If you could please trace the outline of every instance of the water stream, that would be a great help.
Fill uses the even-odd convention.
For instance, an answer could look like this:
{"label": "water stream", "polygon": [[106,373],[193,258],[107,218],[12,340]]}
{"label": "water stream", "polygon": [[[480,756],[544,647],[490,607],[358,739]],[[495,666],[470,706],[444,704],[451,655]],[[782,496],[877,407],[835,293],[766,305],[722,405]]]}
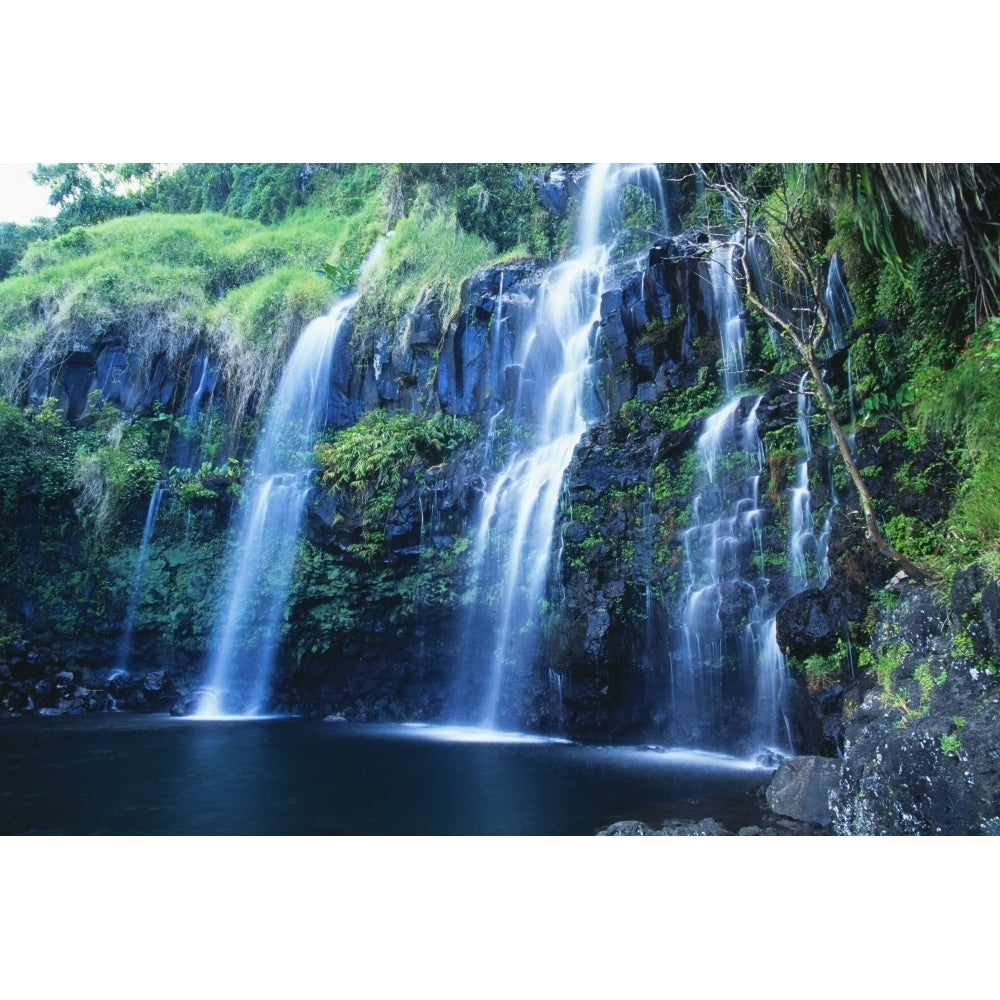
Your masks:
{"label": "water stream", "polygon": [[127,673],[131,658],[134,627],[148,555],[156,520],[164,493],[169,489],[166,484],[161,482],[156,485],[150,498],[136,562],[131,589],[125,616],[122,636],[120,640],[114,672]]}
{"label": "water stream", "polygon": [[514,365],[516,391],[504,401],[503,416],[528,429],[503,468],[486,488],[474,541],[474,574],[470,602],[480,613],[471,612],[460,654],[464,660],[456,713],[462,720],[491,728],[516,720],[538,645],[547,608],[546,590],[553,561],[554,527],[565,471],[586,428],[605,414],[591,376],[591,360],[612,253],[627,220],[625,188],[643,193],[631,200],[646,198],[660,216],[656,224],[665,231],[664,202],[658,175],[652,166],[595,166],[589,176],[578,225],[575,256],[552,269],[541,287],[529,328],[521,336]]}
{"label": "water stream", "polygon": [[756,419],[761,397],[747,394],[743,344],[745,332],[744,312],[734,278],[741,241],[738,235],[731,243],[716,245],[710,257],[713,321],[720,339],[726,400],[706,419],[697,446],[698,464],[690,525],[683,533],[682,598],[675,615],[678,625],[669,658],[671,690],[670,736],[682,744],[717,749],[732,748],[744,753],[787,753],[794,749],[781,705],[787,667],[776,642],[774,614],[765,571],[762,535],[764,515],[759,492],[765,457]]}
{"label": "water stream", "polygon": [[828,271],[824,297],[830,315],[831,339],[834,351],[843,348],[846,335],[852,326],[854,315],[854,308],[844,279],[839,252],[832,257]]}
{"label": "water stream", "polygon": [[253,478],[236,531],[234,553],[223,587],[222,611],[213,635],[208,685],[215,695],[201,704],[198,715],[258,713],[265,705],[297,548],[299,530],[313,466],[311,448],[326,416],[331,359],[339,336],[357,300],[356,293],[338,301],[329,313],[306,325],[284,369],[252,461]]}
{"label": "water stream", "polygon": [[832,511],[836,502],[831,482],[831,501],[829,512],[820,532],[816,533],[811,504],[812,497],[809,482],[809,467],[813,452],[809,419],[812,413],[811,399],[805,388],[809,374],[804,372],[799,383],[797,395],[797,425],[800,457],[797,465],[796,482],[791,491],[788,554],[792,593],[797,593],[811,585],[822,586],[829,576],[827,551]]}
{"label": "water stream", "polygon": [[197,468],[208,456],[207,447],[209,443],[215,414],[213,399],[220,364],[212,361],[207,351],[199,351],[193,360],[192,383],[183,412],[185,420],[185,436],[178,449],[176,464],[182,468]]}

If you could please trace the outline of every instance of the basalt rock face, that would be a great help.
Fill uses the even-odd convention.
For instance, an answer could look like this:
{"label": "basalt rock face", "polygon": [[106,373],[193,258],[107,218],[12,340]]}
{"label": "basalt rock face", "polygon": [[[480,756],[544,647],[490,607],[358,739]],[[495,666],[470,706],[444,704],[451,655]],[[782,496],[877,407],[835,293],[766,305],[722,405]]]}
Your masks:
{"label": "basalt rock face", "polygon": [[896,605],[880,613],[870,649],[881,682],[870,680],[848,711],[844,767],[838,793],[833,798],[835,832],[842,835],[1000,834],[1000,753],[995,736],[1000,729],[1000,669],[996,667],[997,601],[1000,583],[988,579],[983,567],[977,565],[958,575],[950,593],[943,589],[905,585]]}
{"label": "basalt rock face", "polygon": [[566,730],[584,738],[596,738],[602,732],[615,739],[653,732],[658,679],[643,668],[646,634],[647,589],[653,579],[653,554],[648,524],[643,521],[644,504],[648,510],[646,479],[659,443],[656,438],[624,436],[624,427],[611,425],[593,429],[578,448],[569,474],[560,566],[563,599],[558,613],[559,631],[552,639],[549,663],[563,677],[563,707]]}
{"label": "basalt rock face", "polygon": [[[718,347],[704,238],[692,234],[654,245],[646,266],[623,275],[604,296],[593,338],[595,392],[607,415],[586,433],[569,471],[555,545],[564,548],[550,592],[551,623],[533,661],[518,665],[526,693],[517,725],[596,739],[663,738],[670,688],[668,641],[677,613],[676,578],[682,545],[678,517],[692,502],[683,488],[684,465],[702,429],[702,415],[656,421],[651,411],[681,394],[713,388]],[[445,718],[456,671],[455,646],[464,624],[462,603],[469,579],[467,542],[492,474],[482,443],[453,456],[440,468],[407,477],[385,526],[385,554],[372,564],[356,556],[365,513],[346,497],[315,487],[303,530],[316,552],[291,594],[274,695],[276,707],[313,714],[341,713],[353,718]],[[364,331],[365,356],[353,328],[341,335],[331,366],[327,427],[346,427],[371,407],[471,416],[487,430],[491,416],[520,397],[516,348],[529,329],[546,264],[532,259],[477,272],[467,282],[459,315],[443,330],[436,297],[422,299],[394,330]],[[167,496],[147,572],[151,577],[134,640],[137,671],[166,669],[167,689],[182,698],[197,690],[211,635],[211,580],[219,575],[222,536],[232,506],[223,483],[185,512]],[[237,408],[219,361],[198,344],[170,365],[139,360],[111,341],[77,350],[63,371],[67,407],[81,409],[93,388],[105,387],[110,401],[134,414],[156,401],[191,419],[217,418]],[[75,645],[36,643],[40,659],[53,668],[65,656],[96,672],[114,662],[114,638],[121,626],[114,613],[107,621],[83,627]],[[777,380],[760,405],[762,434],[785,427],[795,419],[794,393]],[[782,483],[775,483],[764,535],[777,554]],[[733,591],[724,627],[736,643],[748,611]],[[675,489],[652,496],[658,474],[676,478]],[[12,689],[12,711],[32,694],[18,681]],[[788,590],[782,571],[773,566],[771,586],[775,595]],[[174,461],[197,465],[197,457],[176,454]]]}
{"label": "basalt rock face", "polygon": [[89,394],[98,389],[104,398],[128,415],[150,412],[155,405],[167,406],[173,399],[177,389],[178,369],[163,352],[151,358],[132,348],[124,337],[116,335],[113,329],[91,339],[78,339],[73,345],[72,352],[58,364],[44,365],[36,370],[28,385],[27,399],[28,405],[37,406],[53,396],[69,421],[77,422],[86,412]]}
{"label": "basalt rock face", "polygon": [[436,376],[437,401],[444,412],[459,416],[485,419],[516,395],[518,372],[515,362],[515,354],[519,335],[528,327],[543,271],[540,261],[526,261],[503,267],[485,269],[473,275],[466,284],[463,295],[464,305],[457,320],[444,333]]}
{"label": "basalt rock face", "polygon": [[[560,678],[563,725],[569,733],[587,739],[691,739],[672,716],[675,650],[680,644],[684,599],[685,532],[695,506],[692,476],[704,415],[682,416],[695,391],[713,385],[705,367],[717,357],[719,336],[704,289],[710,286],[702,245],[695,238],[659,243],[650,254],[651,266],[605,297],[600,334],[608,354],[608,402],[613,415],[584,435],[566,477],[566,498],[560,525],[559,600],[546,661]],[[777,609],[798,589],[785,557],[782,527],[791,467],[780,463],[763,471],[758,541],[730,551],[734,566],[719,585],[720,694],[727,708],[696,737],[724,747],[752,726],[753,692],[747,678],[730,667],[746,642],[748,622],[759,619],[758,599]],[[771,380],[761,395],[748,394],[737,405],[736,422],[741,427],[755,409],[766,448],[771,433],[794,429],[797,417],[795,389],[801,372]],[[786,677],[783,698],[787,726],[800,752],[836,752],[835,740],[824,734],[823,716],[832,710],[813,701],[794,677]],[[746,506],[746,482],[734,478],[731,491],[698,497],[699,516],[706,520]],[[828,451],[816,448],[814,508],[830,508]],[[865,605],[850,604],[849,614],[863,613]]]}
{"label": "basalt rock face", "polygon": [[600,338],[605,355],[597,373],[607,386],[609,411],[616,414],[624,401],[634,398],[647,402],[658,400],[666,390],[694,384],[700,366],[713,365],[718,354],[718,336],[711,323],[711,281],[703,244],[694,237],[679,237],[657,242],[649,252],[648,267],[623,277],[619,287],[607,292],[602,300]]}
{"label": "basalt rock face", "polygon": [[[289,637],[278,674],[278,700],[285,708],[358,718],[446,718],[456,675],[464,669],[454,658],[468,620],[460,604],[473,568],[454,547],[471,532],[491,475],[482,445],[454,455],[440,468],[405,483],[385,529],[386,561],[378,567],[359,565],[352,555],[360,538],[364,512],[343,497],[317,490],[307,512],[306,535],[337,566],[325,588],[308,585],[291,600]],[[523,695],[515,725],[600,739],[658,733],[657,705],[662,699],[665,677],[642,666],[650,631],[665,623],[647,624],[649,581],[656,581],[653,513],[637,520],[651,468],[667,455],[679,458],[697,440],[698,421],[676,431],[631,428],[612,415],[587,434],[567,479],[566,507],[559,530],[569,550],[578,542],[579,554],[560,560],[562,578],[551,595],[552,622],[532,662],[518,664]],[[661,244],[650,267],[634,274],[603,297],[599,328],[594,330],[598,394],[611,415],[637,396],[652,404],[666,391],[694,386],[713,357],[714,334],[704,293],[706,275],[702,246],[692,239]],[[544,269],[538,260],[476,272],[467,283],[461,313],[443,334],[435,384],[437,403],[444,411],[477,419],[485,428],[498,409],[515,407],[523,376],[516,363],[518,344],[529,332]],[[414,375],[415,345],[429,345],[436,336],[433,302],[406,319],[400,335],[381,355],[378,393],[384,400],[408,372],[416,392],[427,383]],[[345,627],[332,630],[323,625],[338,616]],[[592,508],[586,520],[576,517],[588,505]],[[603,537],[600,546],[592,543],[595,529]],[[480,642],[468,654],[481,658]]]}

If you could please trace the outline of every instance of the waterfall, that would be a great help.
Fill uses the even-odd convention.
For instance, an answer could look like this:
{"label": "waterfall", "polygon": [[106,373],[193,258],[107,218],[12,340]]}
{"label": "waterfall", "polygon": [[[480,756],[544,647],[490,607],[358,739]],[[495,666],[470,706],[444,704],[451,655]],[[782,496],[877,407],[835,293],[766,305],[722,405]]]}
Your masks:
{"label": "waterfall", "polygon": [[[651,164],[596,164],[591,170],[576,234],[576,245],[583,251],[602,244],[616,260],[639,244],[644,249],[667,232],[666,202],[657,168]],[[637,224],[642,227],[638,232],[634,229]]]}
{"label": "waterfall", "polygon": [[727,396],[731,396],[746,384],[746,374],[743,350],[745,327],[744,309],[735,282],[735,266],[741,249],[739,233],[731,242],[717,245],[713,250],[710,260],[710,270],[712,289],[712,301],[716,324],[719,332],[724,373],[724,384]]}
{"label": "waterfall", "polygon": [[683,742],[719,749],[732,740],[745,744],[752,726],[732,717],[730,704],[775,706],[771,692],[779,685],[764,649],[769,624],[763,618],[754,558],[761,550],[762,511],[759,505],[759,485],[762,468],[760,443],[756,430],[758,397],[735,396],[707,419],[697,445],[701,468],[692,505],[692,525],[683,532],[682,599],[677,615],[680,625],[678,639],[670,654],[672,736]]}
{"label": "waterfall", "polygon": [[831,517],[835,499],[831,481],[831,502],[829,512],[820,534],[816,535],[811,508],[811,491],[809,485],[809,464],[813,454],[809,421],[812,411],[810,399],[805,389],[808,373],[804,373],[800,380],[797,395],[797,424],[802,458],[797,465],[796,485],[791,489],[788,557],[794,592],[798,592],[812,584],[822,587],[829,575],[827,544],[832,524]]}
{"label": "waterfall", "polygon": [[791,739],[781,706],[782,690],[787,680],[786,665],[775,638],[775,619],[770,607],[762,541],[764,512],[760,505],[760,483],[766,458],[758,430],[759,395],[747,395],[744,353],[745,316],[735,279],[739,266],[739,237],[713,247],[709,261],[712,313],[721,348],[726,399],[705,421],[696,446],[699,459],[689,527],[682,534],[681,595],[669,657],[671,704],[669,735],[680,742],[710,749],[736,748],[744,752],[791,751]]}
{"label": "waterfall", "polygon": [[115,667],[116,672],[127,673],[131,657],[135,615],[137,611],[145,568],[156,519],[164,493],[168,490],[167,484],[158,482],[151,495],[148,507],[138,554],[120,642]]}
{"label": "waterfall", "polygon": [[[533,329],[528,333],[519,362],[522,373],[518,410],[536,425],[532,441],[515,454],[487,491],[476,537],[473,558],[484,584],[500,587],[494,640],[480,722],[494,728],[504,681],[511,663],[525,656],[527,648],[520,638],[527,623],[538,623],[549,567],[554,524],[564,473],[587,424],[585,392],[592,329],[599,318],[599,305],[607,256],[605,247],[598,247],[555,269],[542,291]],[[491,536],[499,532],[506,540],[504,548],[490,559]]]}
{"label": "waterfall", "polygon": [[[185,419],[185,441],[177,458],[177,463],[180,467],[197,468],[205,458],[214,416],[214,410],[211,404],[218,374],[219,364],[212,362],[206,350],[199,350],[196,355],[192,380],[193,387],[190,392],[183,411]],[[198,447],[194,449],[190,439],[197,437]]]}
{"label": "waterfall", "polygon": [[236,541],[223,592],[223,609],[213,635],[208,685],[216,693],[216,704],[204,703],[197,714],[208,715],[223,711],[258,712],[265,704],[297,548],[299,530],[311,475],[313,438],[325,421],[331,360],[339,336],[357,300],[356,293],[337,302],[328,314],[312,321],[304,329],[288,361],[269,408],[264,428],[252,460],[253,478],[236,532]]}
{"label": "waterfall", "polygon": [[843,276],[839,253],[834,253],[829,266],[824,294],[824,299],[829,312],[831,329],[830,333],[833,349],[838,350],[844,346],[846,333],[850,330],[854,317],[854,309]]}
{"label": "waterfall", "polygon": [[[601,318],[600,305],[610,271],[609,260],[627,218],[625,190],[631,185],[646,197],[658,228],[665,229],[665,204],[655,167],[594,166],[589,177],[578,223],[575,256],[551,269],[540,290],[528,328],[519,336],[514,367],[518,374],[504,401],[503,413],[531,432],[485,489],[473,547],[474,575],[469,595],[470,613],[461,654],[464,661],[456,697],[458,715],[492,729],[502,721],[518,720],[548,612],[547,588],[553,557],[555,524],[564,476],[585,429],[605,414],[590,376],[594,340]],[[544,684],[561,696],[561,685]]]}

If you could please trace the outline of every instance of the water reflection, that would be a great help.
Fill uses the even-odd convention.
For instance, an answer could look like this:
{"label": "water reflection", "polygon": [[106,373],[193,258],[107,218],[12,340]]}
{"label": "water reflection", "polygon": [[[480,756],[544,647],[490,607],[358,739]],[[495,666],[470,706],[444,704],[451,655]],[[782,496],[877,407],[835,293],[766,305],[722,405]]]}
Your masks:
{"label": "water reflection", "polygon": [[193,720],[117,715],[101,717],[6,720],[0,732],[5,751],[0,771],[0,833],[143,834],[588,835],[617,819],[636,818],[657,824],[667,818],[698,819],[711,815],[732,829],[761,820],[755,791],[772,773],[752,762],[710,754],[653,747],[594,747],[523,734],[427,726],[350,724],[298,719]]}

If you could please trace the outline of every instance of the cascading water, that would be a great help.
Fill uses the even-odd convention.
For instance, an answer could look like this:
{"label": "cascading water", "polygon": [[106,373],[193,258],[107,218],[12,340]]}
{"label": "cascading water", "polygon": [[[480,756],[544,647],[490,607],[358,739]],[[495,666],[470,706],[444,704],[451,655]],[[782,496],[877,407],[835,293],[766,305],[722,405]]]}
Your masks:
{"label": "cascading water", "polygon": [[127,673],[131,657],[135,615],[137,611],[145,569],[156,520],[164,493],[167,491],[167,485],[158,482],[151,495],[138,554],[121,638],[114,673]]}
{"label": "cascading water", "polygon": [[[473,556],[477,569],[476,592],[499,585],[495,636],[478,722],[491,728],[496,725],[501,696],[517,696],[502,689],[510,668],[526,658],[530,647],[521,637],[527,624],[538,621],[549,568],[554,524],[564,473],[588,422],[585,390],[592,332],[599,317],[599,305],[607,252],[599,246],[556,268],[542,291],[534,329],[528,334],[520,358],[521,384],[515,409],[535,424],[534,438],[509,461],[485,495]],[[590,417],[595,417],[596,396],[591,402]]]}
{"label": "cascading water", "polygon": [[[516,388],[505,402],[503,417],[531,430],[528,441],[517,448],[484,494],[473,550],[474,577],[469,602],[473,607],[462,648],[464,662],[455,709],[461,720],[492,728],[518,719],[526,676],[531,671],[546,611],[546,587],[553,558],[553,533],[565,472],[585,429],[605,412],[588,374],[613,245],[628,214],[621,206],[627,186],[642,193],[632,198],[652,206],[658,228],[665,229],[663,196],[656,168],[637,166],[597,166],[589,176],[578,227],[576,256],[552,269],[542,287],[529,328],[521,337],[512,371],[516,376]],[[561,698],[561,684],[555,684],[554,697]],[[483,643],[483,628],[490,628],[489,640]]]}
{"label": "cascading water", "polygon": [[769,606],[762,545],[763,515],[759,494],[765,454],[757,429],[758,396],[745,395],[746,376],[743,349],[745,328],[744,311],[734,279],[740,238],[713,248],[710,259],[713,319],[720,338],[726,401],[706,419],[697,446],[700,473],[696,476],[690,527],[683,532],[682,599],[677,615],[679,624],[670,652],[671,709],[670,736],[678,741],[712,749],[737,749],[745,753],[766,750],[791,751],[791,738],[780,706],[787,665],[776,643],[774,617]]}
{"label": "cascading water", "polygon": [[[797,465],[796,483],[791,491],[788,553],[792,592],[796,593],[812,584],[822,587],[829,575],[827,547],[831,524],[829,514],[820,533],[816,534],[811,507],[811,492],[809,484],[809,464],[813,456],[809,419],[811,412],[810,398],[806,391],[807,373],[803,373],[799,384],[797,395],[797,423],[801,458]],[[835,498],[831,496],[830,513],[835,503]]]}
{"label": "cascading water", "polygon": [[265,703],[296,553],[300,524],[309,487],[312,443],[326,416],[330,365],[338,337],[357,299],[356,294],[338,301],[330,312],[307,325],[290,356],[273,399],[253,461],[254,478],[236,534],[235,554],[225,583],[223,611],[214,633],[208,683],[216,698],[202,702],[197,715],[257,713]]}
{"label": "cascading water", "polygon": [[737,257],[741,250],[741,237],[738,233],[732,242],[720,244],[713,249],[710,261],[710,272],[715,320],[719,332],[726,394],[730,398],[746,384],[746,374],[743,347],[745,329],[744,308],[733,278]]}
{"label": "cascading water", "polygon": [[193,363],[192,384],[184,410],[185,426],[185,435],[178,449],[176,463],[179,467],[195,468],[204,460],[212,428],[214,413],[212,402],[219,366],[211,360],[207,351],[202,350],[197,353]]}
{"label": "cascading water", "polygon": [[830,317],[830,333],[833,349],[838,350],[844,346],[844,339],[853,322],[854,308],[844,280],[839,253],[835,253],[831,260],[828,272],[824,298]]}

